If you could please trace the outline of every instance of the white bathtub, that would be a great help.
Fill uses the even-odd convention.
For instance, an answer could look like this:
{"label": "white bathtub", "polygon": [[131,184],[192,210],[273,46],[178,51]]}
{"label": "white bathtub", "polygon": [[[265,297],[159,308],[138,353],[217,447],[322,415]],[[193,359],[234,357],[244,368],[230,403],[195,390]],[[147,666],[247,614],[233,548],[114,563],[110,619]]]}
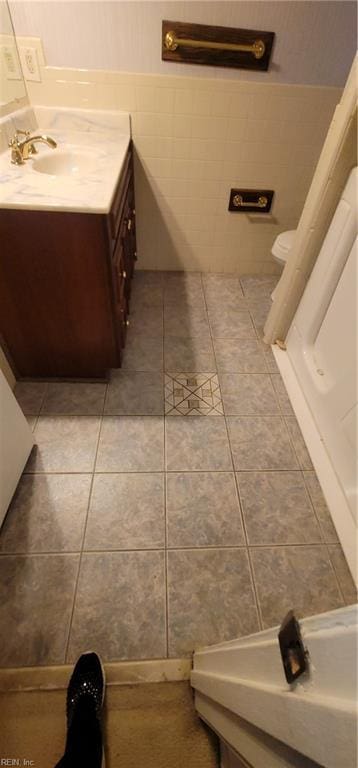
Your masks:
{"label": "white bathtub", "polygon": [[357,532],[358,528],[357,457],[358,408],[357,403],[357,276],[357,217],[358,213],[357,182],[358,176],[356,167],[350,175],[286,339],[287,353],[275,354],[291,397],[294,390],[292,401],[328,504],[339,537],[354,579],[357,581]]}

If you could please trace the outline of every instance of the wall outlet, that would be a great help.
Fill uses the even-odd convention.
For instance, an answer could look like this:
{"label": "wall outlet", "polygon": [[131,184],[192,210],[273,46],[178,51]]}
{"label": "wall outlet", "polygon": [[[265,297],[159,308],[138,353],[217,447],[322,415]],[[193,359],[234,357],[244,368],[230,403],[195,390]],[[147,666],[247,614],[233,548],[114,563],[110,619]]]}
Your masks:
{"label": "wall outlet", "polygon": [[8,44],[1,45],[1,54],[3,70],[7,79],[10,80],[21,80],[22,76],[20,64],[16,47],[14,43]]}
{"label": "wall outlet", "polygon": [[30,47],[26,47],[20,46],[19,53],[20,51],[20,56],[23,73],[26,80],[40,82],[41,80],[40,69],[37,54],[36,48]]}

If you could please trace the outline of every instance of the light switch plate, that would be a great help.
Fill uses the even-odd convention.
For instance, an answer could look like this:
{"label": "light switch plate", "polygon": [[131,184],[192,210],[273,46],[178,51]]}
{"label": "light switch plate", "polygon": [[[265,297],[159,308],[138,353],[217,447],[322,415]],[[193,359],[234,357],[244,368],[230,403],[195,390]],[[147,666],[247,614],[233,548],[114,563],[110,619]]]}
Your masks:
{"label": "light switch plate", "polygon": [[7,44],[1,44],[1,53],[2,67],[7,80],[22,80],[22,74],[17,50],[16,46],[14,42]]}

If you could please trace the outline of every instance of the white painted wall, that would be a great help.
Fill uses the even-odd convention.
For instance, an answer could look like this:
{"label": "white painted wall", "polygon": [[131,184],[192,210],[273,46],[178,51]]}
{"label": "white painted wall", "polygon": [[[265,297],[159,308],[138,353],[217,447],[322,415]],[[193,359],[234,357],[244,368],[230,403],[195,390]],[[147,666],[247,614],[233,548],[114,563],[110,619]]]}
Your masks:
{"label": "white painted wall", "polygon": [[33,435],[27,421],[18,404],[1,370],[0,371],[0,527],[4,519],[9,505],[33,445]]}
{"label": "white painted wall", "polygon": [[0,369],[12,390],[15,385],[15,377],[12,370],[2,349],[0,345]]}
{"label": "white painted wall", "polygon": [[[356,48],[356,3],[346,0],[336,2],[283,0],[274,2],[268,0],[185,2],[142,2],[97,0],[92,2],[45,0],[40,2],[9,0],[16,35],[38,36],[42,38],[48,65],[75,68],[104,69],[134,72],[209,77],[232,78],[250,81],[329,85],[342,86],[346,80]],[[168,18],[179,21],[267,30],[276,32],[276,40],[270,72],[264,73],[174,64],[161,61],[161,21]]]}

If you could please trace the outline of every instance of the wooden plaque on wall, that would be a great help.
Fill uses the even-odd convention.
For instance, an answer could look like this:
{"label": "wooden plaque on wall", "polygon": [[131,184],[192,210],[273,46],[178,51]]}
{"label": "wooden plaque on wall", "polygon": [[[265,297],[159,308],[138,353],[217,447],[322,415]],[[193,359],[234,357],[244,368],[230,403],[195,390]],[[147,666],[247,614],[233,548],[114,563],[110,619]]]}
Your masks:
{"label": "wooden plaque on wall", "polygon": [[[266,71],[269,65],[274,36],[273,32],[194,24],[164,20],[162,24],[162,60],[185,63]],[[251,50],[240,50],[235,48],[241,45],[248,47]]]}

